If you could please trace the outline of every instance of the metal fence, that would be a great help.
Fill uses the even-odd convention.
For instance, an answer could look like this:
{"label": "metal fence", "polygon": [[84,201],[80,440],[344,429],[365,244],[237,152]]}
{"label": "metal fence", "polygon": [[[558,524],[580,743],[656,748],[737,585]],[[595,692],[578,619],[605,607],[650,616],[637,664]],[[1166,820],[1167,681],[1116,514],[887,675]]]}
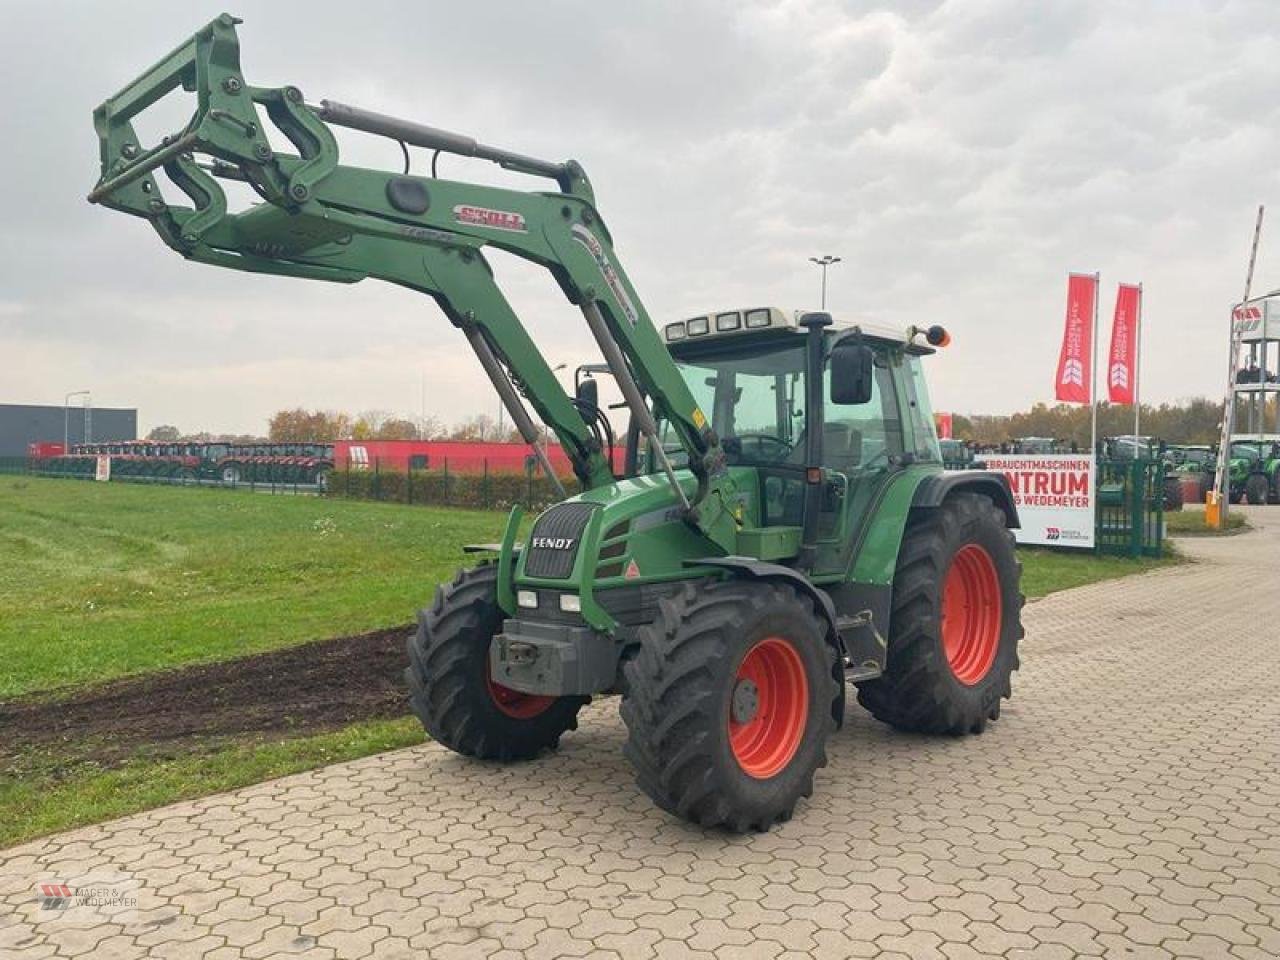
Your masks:
{"label": "metal fence", "polygon": [[[507,509],[518,503],[530,509],[539,509],[563,498],[535,464],[521,471],[493,470],[489,460],[469,461],[463,470],[452,467],[448,458],[442,458],[438,469],[418,470],[383,463],[378,457],[366,461],[340,464],[330,478],[328,494],[333,496],[411,504],[453,506],[483,509]],[[576,480],[562,477],[561,481],[570,493],[576,488]]]}
{"label": "metal fence", "polygon": [[[557,501],[562,497],[536,466],[522,471],[493,470],[488,459],[467,462],[460,471],[443,458],[437,470],[409,470],[388,465],[378,458],[341,464],[320,483],[304,482],[287,465],[257,464],[230,479],[213,475],[205,476],[189,471],[167,475],[130,472],[133,467],[127,460],[113,458],[110,481],[172,486],[236,489],[279,494],[318,495],[419,505],[453,506],[480,509],[507,509],[518,503],[535,510]],[[33,460],[23,457],[0,458],[0,474],[7,474],[94,480],[94,469],[84,461]],[[576,481],[570,478],[560,478],[567,490],[576,490]]]}
{"label": "metal fence", "polygon": [[1160,460],[1107,459],[1097,461],[1097,497],[1096,546],[1098,552],[1131,556],[1160,556],[1163,549],[1164,529],[1165,466]]}
{"label": "metal fence", "polygon": [[[297,470],[284,465],[259,465],[235,478],[227,479],[187,470],[169,473],[133,472],[135,465],[113,457],[110,481],[149,485],[235,489],[257,492],[287,495],[315,495],[324,493],[327,482],[318,483],[302,480]],[[94,467],[83,460],[34,460],[24,457],[0,457],[0,475],[20,475],[92,481],[96,479]]]}

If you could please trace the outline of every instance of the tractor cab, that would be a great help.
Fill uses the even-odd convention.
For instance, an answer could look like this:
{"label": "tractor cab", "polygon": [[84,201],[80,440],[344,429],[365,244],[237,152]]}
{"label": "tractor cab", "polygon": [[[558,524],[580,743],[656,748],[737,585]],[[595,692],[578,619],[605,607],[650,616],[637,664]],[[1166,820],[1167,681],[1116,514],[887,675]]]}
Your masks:
{"label": "tractor cab", "polygon": [[[742,510],[760,527],[775,534],[761,537],[777,561],[796,556],[806,541],[816,545],[814,573],[845,571],[863,517],[889,477],[909,464],[941,464],[941,455],[920,363],[920,356],[934,352],[930,345],[909,342],[905,331],[878,326],[834,321],[826,314],[806,314],[765,307],[714,313],[665,325],[664,338],[680,372],[721,442],[729,468],[749,468]],[[674,464],[684,466],[684,456],[669,423],[659,420],[663,447]],[[650,453],[647,473],[658,469]],[[937,327],[939,344],[946,335]]]}

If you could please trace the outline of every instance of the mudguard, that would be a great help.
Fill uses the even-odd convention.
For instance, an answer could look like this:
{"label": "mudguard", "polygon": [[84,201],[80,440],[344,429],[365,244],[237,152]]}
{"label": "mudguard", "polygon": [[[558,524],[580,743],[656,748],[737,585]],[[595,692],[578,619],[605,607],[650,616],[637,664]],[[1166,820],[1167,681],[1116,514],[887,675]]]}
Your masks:
{"label": "mudguard", "polygon": [[918,484],[912,502],[912,508],[930,509],[940,507],[950,494],[961,491],[977,493],[988,496],[1005,513],[1007,526],[1011,529],[1018,529],[1020,525],[1014,500],[1007,477],[1002,473],[991,471],[949,471],[928,476]]}

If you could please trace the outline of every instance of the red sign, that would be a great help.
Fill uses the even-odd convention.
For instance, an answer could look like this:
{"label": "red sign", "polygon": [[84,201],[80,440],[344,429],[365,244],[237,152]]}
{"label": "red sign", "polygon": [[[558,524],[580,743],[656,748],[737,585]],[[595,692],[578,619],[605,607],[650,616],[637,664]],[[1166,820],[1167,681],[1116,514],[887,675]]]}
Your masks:
{"label": "red sign", "polygon": [[1134,404],[1137,392],[1137,362],[1136,353],[1140,306],[1141,290],[1139,286],[1122,284],[1118,286],[1107,371],[1107,378],[1110,402],[1121,404]]}
{"label": "red sign", "polygon": [[1055,395],[1057,400],[1068,403],[1088,404],[1092,402],[1092,337],[1098,275],[1069,274],[1069,281],[1065,327],[1055,383]]}
{"label": "red sign", "polygon": [[953,414],[949,412],[939,412],[934,414],[937,435],[939,439],[951,439],[953,435]]}

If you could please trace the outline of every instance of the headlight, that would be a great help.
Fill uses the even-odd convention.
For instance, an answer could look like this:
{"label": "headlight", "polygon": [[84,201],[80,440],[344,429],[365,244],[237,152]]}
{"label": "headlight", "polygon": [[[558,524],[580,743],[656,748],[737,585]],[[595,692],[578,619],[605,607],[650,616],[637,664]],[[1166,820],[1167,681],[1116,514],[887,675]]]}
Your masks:
{"label": "headlight", "polygon": [[665,333],[667,341],[677,341],[685,338],[685,323],[683,321],[667,324],[665,328]]}
{"label": "headlight", "polygon": [[559,605],[562,612],[568,612],[577,613],[581,612],[581,599],[579,595],[566,593],[559,596]]}
{"label": "headlight", "polygon": [[707,317],[691,318],[687,323],[687,329],[689,336],[698,336],[707,334],[709,327]]}
{"label": "headlight", "polygon": [[771,315],[769,309],[754,309],[746,312],[746,326],[752,329],[763,328],[771,325]]}
{"label": "headlight", "polygon": [[530,609],[537,608],[538,604],[538,599],[536,591],[530,590],[519,590],[517,593],[517,607]]}
{"label": "headlight", "polygon": [[741,325],[741,318],[739,313],[735,312],[717,314],[716,319],[716,331],[730,331],[739,329]]}

